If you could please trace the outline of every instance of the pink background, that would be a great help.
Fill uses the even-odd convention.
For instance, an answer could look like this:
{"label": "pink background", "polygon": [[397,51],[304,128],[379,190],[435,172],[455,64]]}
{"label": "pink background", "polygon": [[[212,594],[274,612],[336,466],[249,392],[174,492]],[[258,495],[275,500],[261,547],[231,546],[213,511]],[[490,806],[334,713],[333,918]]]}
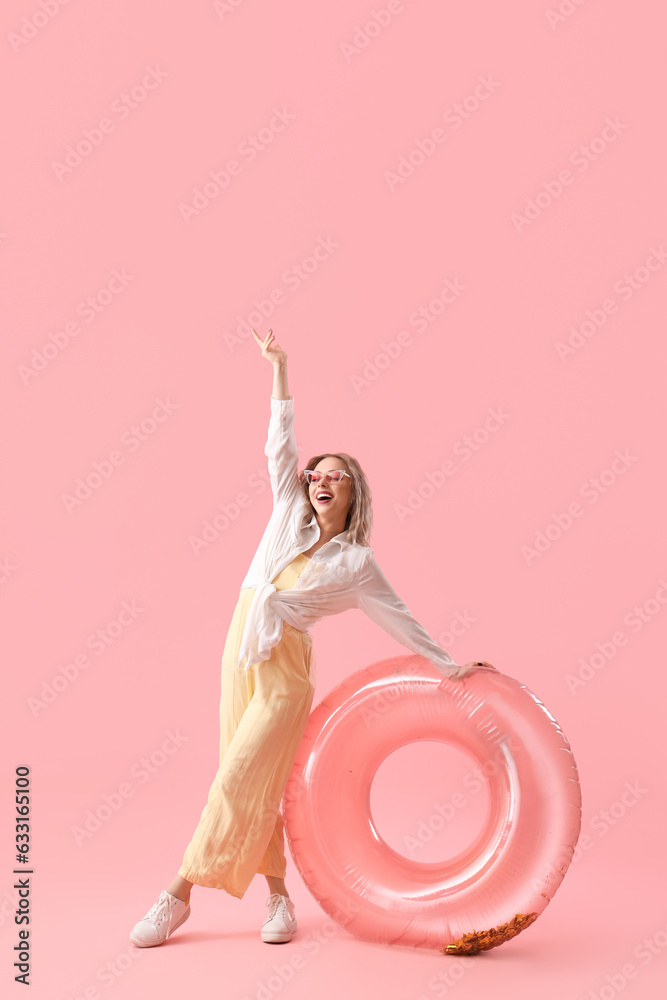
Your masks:
{"label": "pink background", "polygon": [[[407,1000],[438,997],[655,998],[666,976],[667,910],[664,900],[664,634],[667,594],[664,536],[664,349],[665,255],[664,24],[658,4],[609,0],[451,4],[408,2],[164,3],[6,0],[1,11],[4,168],[0,247],[3,269],[2,601],[5,657],[0,898],[1,982],[14,992],[13,790],[15,766],[32,768],[32,997],[261,996],[382,996]],[[534,926],[511,943],[467,963],[423,951],[364,943],[332,928],[288,859],[287,884],[298,908],[300,931],[288,947],[269,949],[258,938],[268,886],[257,877],[243,900],[195,887],[191,920],[166,947],[142,952],[128,943],[128,932],[173,877],[202,809],[217,760],[220,656],[239,587],[271,511],[262,478],[272,372],[252,339],[232,335],[260,302],[271,315],[250,318],[264,337],[271,326],[287,354],[300,455],[343,449],[359,458],[373,488],[377,561],[417,618],[458,662],[484,657],[534,690],[562,725],[579,765],[584,802],[581,849],[555,898]],[[347,674],[404,649],[357,611],[316,625],[317,701]],[[377,784],[386,836],[399,840],[428,815],[437,788],[413,778],[423,747]],[[122,784],[131,793],[97,832],[78,844],[73,833]],[[88,664],[41,711],[30,708],[64,668],[87,652]],[[68,510],[65,499],[97,466],[107,471],[87,498]],[[218,513],[217,536],[197,552],[191,542]],[[449,460],[456,471],[429,494],[429,475]],[[222,191],[210,179],[232,160],[239,166]],[[304,962],[288,981],[272,980],[295,954]],[[168,732],[184,737],[175,753],[160,753]],[[134,604],[136,617],[115,628],[123,603]],[[183,210],[209,181],[197,215]],[[100,628],[110,643],[92,650],[87,641]],[[243,144],[252,135],[263,137],[252,161]],[[432,310],[422,328],[409,318],[424,306]],[[458,638],[448,631],[458,615],[468,623]],[[541,554],[525,554],[549,527]],[[426,499],[406,516],[400,512],[419,493]],[[564,359],[557,349],[583,327]],[[460,293],[437,301],[448,280]],[[505,416],[483,430],[492,410]]]}

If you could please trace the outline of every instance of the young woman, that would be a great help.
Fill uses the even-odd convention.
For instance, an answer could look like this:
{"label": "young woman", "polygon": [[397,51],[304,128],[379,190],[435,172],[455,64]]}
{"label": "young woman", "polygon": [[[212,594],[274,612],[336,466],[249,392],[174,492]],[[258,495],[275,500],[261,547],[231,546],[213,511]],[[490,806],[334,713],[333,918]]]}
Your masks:
{"label": "young woman", "polygon": [[268,441],[265,448],[273,496],[273,512],[243,583],[222,656],[220,764],[199,821],[175,878],[129,935],[132,943],[143,948],[161,944],[190,916],[189,896],[193,884],[221,889],[241,899],[255,874],[265,875],[269,889],[269,915],[260,928],[262,940],[273,943],[290,940],[297,928],[294,906],[285,885],[286,863],[281,799],[309,716],[315,689],[315,660],[309,628],[323,617],[358,607],[408,649],[429,659],[443,675],[458,680],[479,669],[496,669],[484,660],[457,665],[416,620],[384,576],[368,543],[372,524],[371,493],[360,464],[348,453],[316,454],[300,473],[294,434],[294,402],[287,385],[287,356],[275,341],[271,329],[263,342],[253,329],[253,337],[274,368]]}

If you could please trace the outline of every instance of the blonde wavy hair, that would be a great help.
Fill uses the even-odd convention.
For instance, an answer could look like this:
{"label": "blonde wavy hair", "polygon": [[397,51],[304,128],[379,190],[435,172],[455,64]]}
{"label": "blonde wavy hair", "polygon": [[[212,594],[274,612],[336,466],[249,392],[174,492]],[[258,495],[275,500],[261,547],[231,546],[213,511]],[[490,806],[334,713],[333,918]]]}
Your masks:
{"label": "blonde wavy hair", "polygon": [[[372,499],[371,491],[365,474],[358,461],[352,456],[346,453],[325,453],[313,456],[303,468],[313,470],[324,457],[334,457],[340,459],[344,462],[352,480],[351,500],[344,529],[350,531],[350,541],[361,546],[369,546],[373,522]],[[299,477],[305,499],[314,511],[309,492],[309,487],[304,474],[300,470]]]}

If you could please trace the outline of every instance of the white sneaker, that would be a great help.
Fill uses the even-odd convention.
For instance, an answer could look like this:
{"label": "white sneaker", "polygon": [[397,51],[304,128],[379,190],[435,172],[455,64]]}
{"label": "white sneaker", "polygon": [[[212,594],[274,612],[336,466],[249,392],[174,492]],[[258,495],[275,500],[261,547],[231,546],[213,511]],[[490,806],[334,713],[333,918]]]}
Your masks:
{"label": "white sneaker", "polygon": [[191,913],[190,904],[163,890],[155,903],[144,917],[135,925],[130,934],[130,941],[140,947],[149,947],[161,944],[169,938],[177,928],[187,920]]}
{"label": "white sneaker", "polygon": [[264,942],[271,943],[287,942],[292,938],[297,928],[297,922],[292,898],[273,892],[266,901],[266,905],[270,907],[269,916],[261,928],[261,937]]}

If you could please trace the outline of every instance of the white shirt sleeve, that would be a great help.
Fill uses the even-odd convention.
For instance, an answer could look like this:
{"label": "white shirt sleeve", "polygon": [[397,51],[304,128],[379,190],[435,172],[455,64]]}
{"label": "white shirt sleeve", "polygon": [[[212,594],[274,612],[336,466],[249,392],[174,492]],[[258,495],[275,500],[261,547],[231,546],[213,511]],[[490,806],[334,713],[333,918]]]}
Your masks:
{"label": "white shirt sleeve", "polygon": [[409,609],[392,587],[371,553],[363,565],[359,580],[358,605],[363,612],[390,635],[413,652],[423,655],[447,678],[455,673],[458,667],[447,652],[437,644],[423,627],[412,615]]}
{"label": "white shirt sleeve", "polygon": [[264,451],[268,459],[268,467],[274,502],[292,503],[301,487],[298,478],[298,453],[293,429],[294,421],[294,397],[285,400],[277,399],[271,396],[271,410],[267,442]]}

